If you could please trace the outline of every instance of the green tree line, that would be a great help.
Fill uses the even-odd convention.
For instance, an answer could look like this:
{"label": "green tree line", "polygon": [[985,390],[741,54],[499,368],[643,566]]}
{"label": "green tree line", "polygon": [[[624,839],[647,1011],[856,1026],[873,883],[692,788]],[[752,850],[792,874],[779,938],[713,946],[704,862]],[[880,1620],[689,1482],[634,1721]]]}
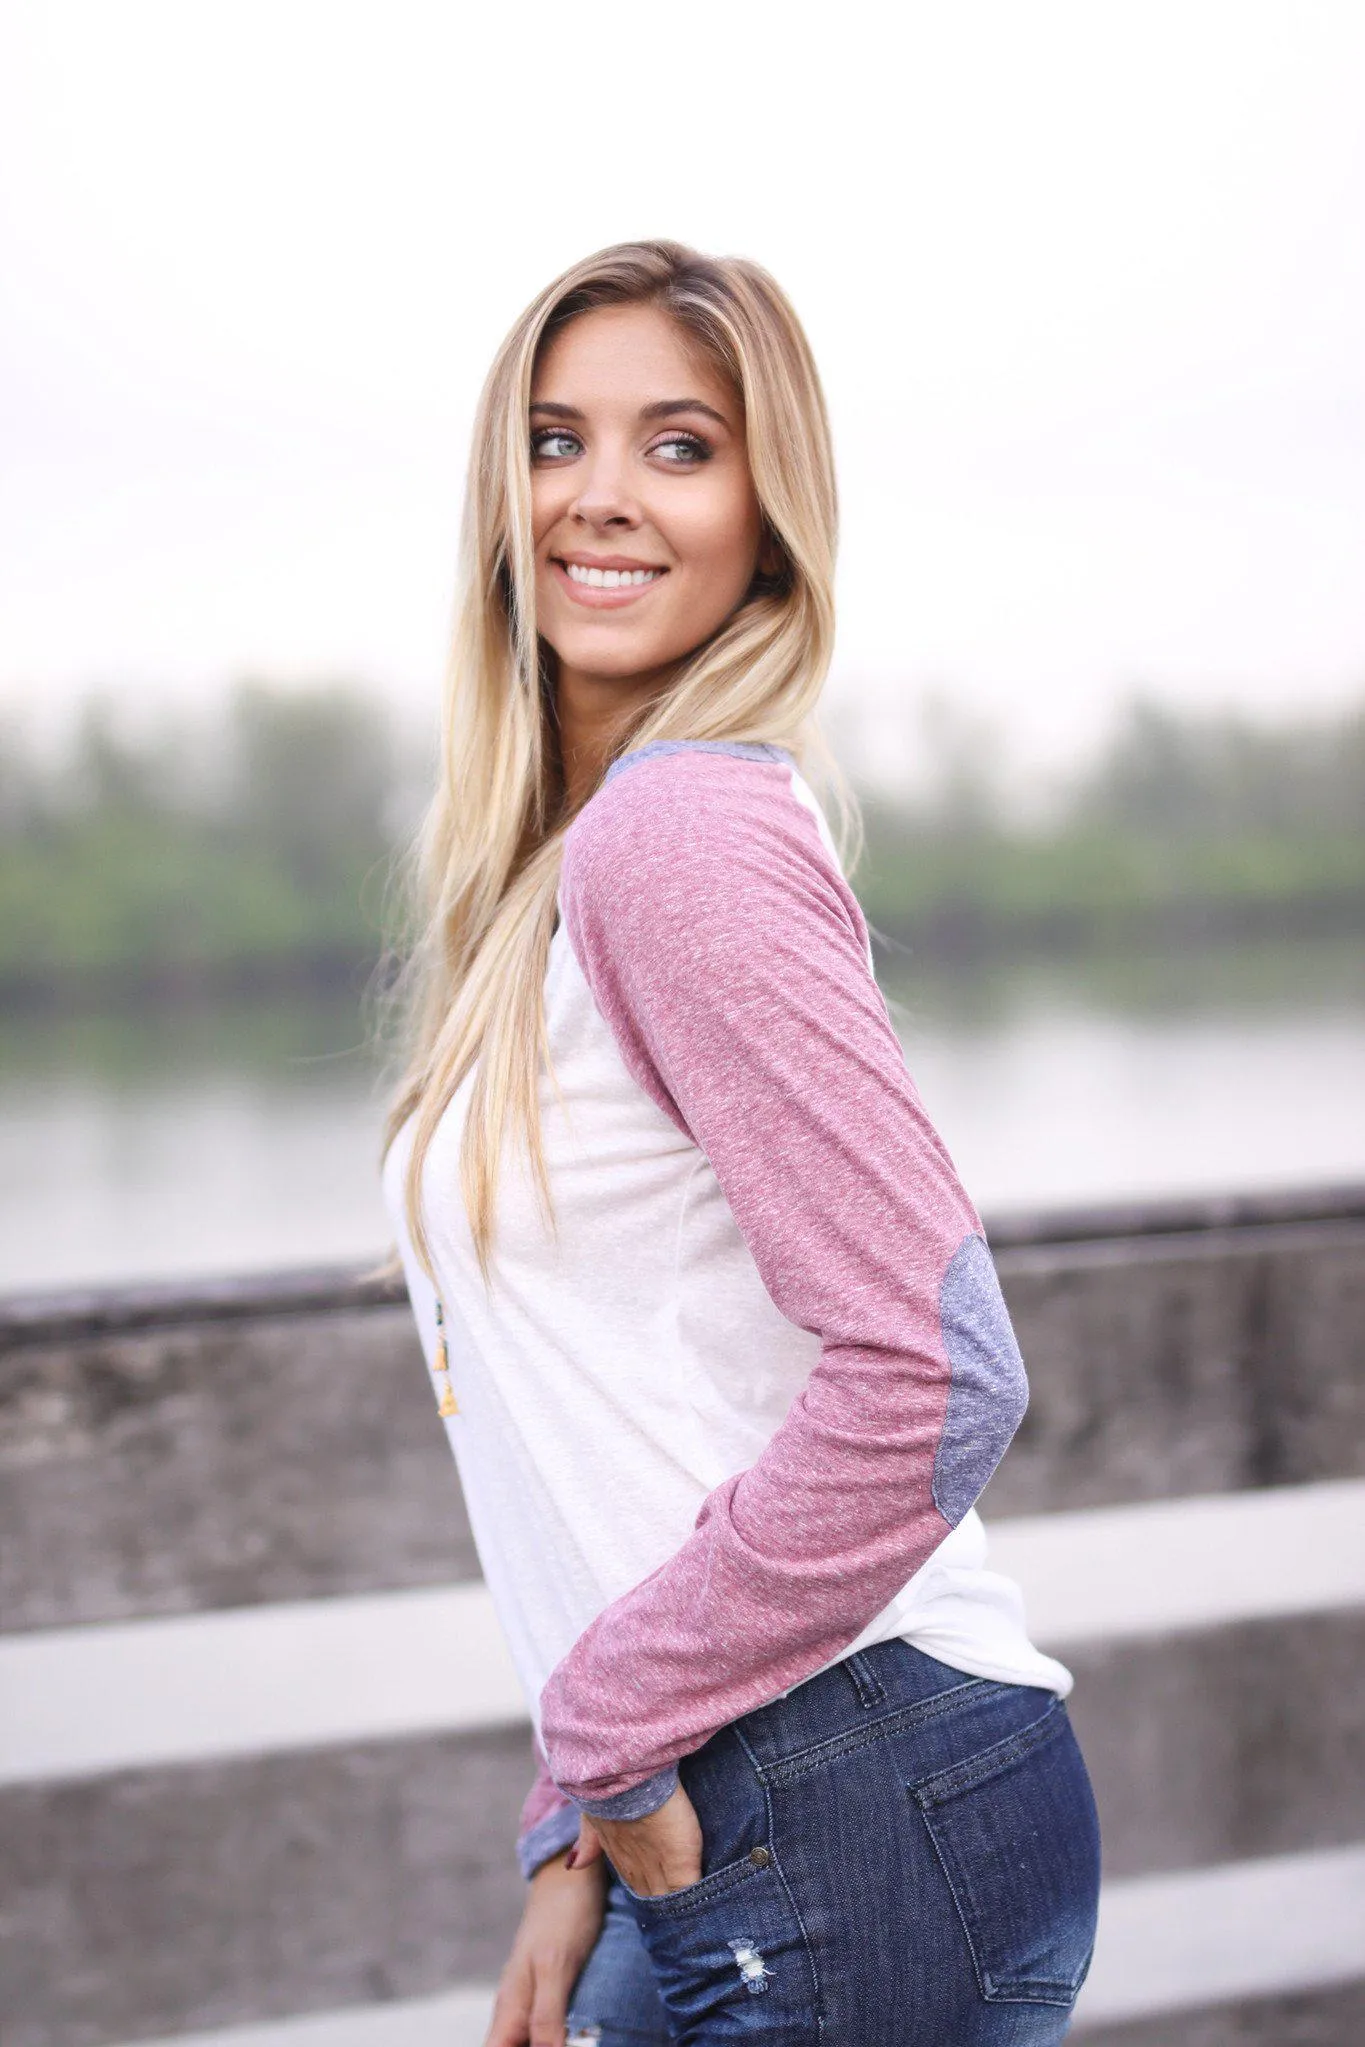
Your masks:
{"label": "green tree line", "polygon": [[399,821],[394,814],[403,764],[384,710],[357,690],[337,688],[301,694],[250,683],[235,690],[222,717],[185,720],[142,737],[127,734],[102,702],[87,706],[68,749],[54,761],[16,743],[4,747],[0,772],[0,988],[12,995],[77,986],[148,995],[207,985],[304,984],[354,978],[377,954],[384,882]]}
{"label": "green tree line", "polygon": [[[393,853],[414,820],[422,775],[390,712],[354,687],[294,693],[258,683],[239,686],[221,713],[130,734],[101,702],[88,705],[65,749],[46,756],[18,730],[0,731],[0,995],[10,1000],[286,985],[359,985],[378,956]],[[1203,937],[1361,929],[1365,924],[1365,703],[1335,717],[1278,721],[1187,715],[1138,699],[1043,819],[1022,824],[995,795],[991,761],[974,757],[913,802],[866,798],[867,849],[854,880],[875,929],[931,953],[1126,943],[1183,943]]]}
{"label": "green tree line", "polygon": [[1187,942],[1197,939],[1357,930],[1365,926],[1365,701],[1334,717],[1261,723],[1239,716],[1184,715],[1142,697],[1130,702],[1098,757],[1075,774],[1043,822],[1011,823],[989,765],[948,775],[935,796],[915,806],[868,805],[867,852],[858,890],[874,925],[933,950]]}

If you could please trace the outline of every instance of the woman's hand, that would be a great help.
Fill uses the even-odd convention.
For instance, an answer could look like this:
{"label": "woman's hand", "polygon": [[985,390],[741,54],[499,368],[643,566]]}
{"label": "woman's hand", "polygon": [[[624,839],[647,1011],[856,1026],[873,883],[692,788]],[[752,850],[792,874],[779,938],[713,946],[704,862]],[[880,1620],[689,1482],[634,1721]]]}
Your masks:
{"label": "woman's hand", "polygon": [[570,1867],[563,1853],[544,1864],[531,1879],[521,1922],[500,1981],[485,2047],[564,2047],[567,2005],[576,1980],[602,1929],[605,1905],[604,1868]]}
{"label": "woman's hand", "polygon": [[644,1818],[625,1821],[583,1818],[572,1858],[575,1871],[597,1860],[604,1850],[625,1885],[639,1896],[657,1896],[698,1882],[702,1872],[703,1837],[696,1812],[681,1783],[662,1805]]}

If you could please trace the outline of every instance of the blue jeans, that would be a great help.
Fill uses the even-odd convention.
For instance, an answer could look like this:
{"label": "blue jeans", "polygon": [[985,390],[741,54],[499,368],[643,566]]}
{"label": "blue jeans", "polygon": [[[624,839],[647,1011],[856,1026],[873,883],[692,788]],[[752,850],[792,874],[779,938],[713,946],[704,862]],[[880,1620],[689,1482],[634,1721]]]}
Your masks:
{"label": "blue jeans", "polygon": [[640,1898],[613,1880],[603,1931],[576,1984],[570,2008],[569,2047],[700,2047],[732,2039],[799,2047],[1038,2047],[1062,2040],[1093,1950],[1099,1885],[1099,1833],[1090,1782],[1064,1703],[1047,1690],[969,1676],[896,1639],[851,1656],[781,1699],[725,1728],[681,1765],[681,1778],[700,1818],[705,1849],[700,1882],[660,1897]]}

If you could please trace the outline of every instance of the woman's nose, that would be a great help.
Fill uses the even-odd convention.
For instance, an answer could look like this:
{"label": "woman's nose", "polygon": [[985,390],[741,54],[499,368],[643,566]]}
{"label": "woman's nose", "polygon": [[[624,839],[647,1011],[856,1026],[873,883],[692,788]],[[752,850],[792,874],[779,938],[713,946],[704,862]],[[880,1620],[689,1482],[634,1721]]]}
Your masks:
{"label": "woman's nose", "polygon": [[571,506],[572,515],[591,525],[624,524],[632,527],[640,522],[641,514],[638,502],[630,488],[624,464],[619,457],[606,450],[599,450],[588,458],[580,473],[580,489]]}

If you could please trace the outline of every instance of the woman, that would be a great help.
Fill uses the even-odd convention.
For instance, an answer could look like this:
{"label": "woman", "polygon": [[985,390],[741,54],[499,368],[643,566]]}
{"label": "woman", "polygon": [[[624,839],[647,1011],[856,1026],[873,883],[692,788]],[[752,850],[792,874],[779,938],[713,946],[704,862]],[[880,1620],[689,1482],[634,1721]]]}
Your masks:
{"label": "woman", "polygon": [[412,1062],[394,1109],[385,1179],[415,1310],[486,1575],[532,1709],[540,1768],[521,1822],[526,1911],[500,1989],[487,2047],[557,2047],[577,2043],[761,2041],[883,2047],[1059,2040],[1091,1954],[1099,1871],[1094,1806],[1064,1703],[1071,1674],[1028,1642],[1014,1585],[989,1571],[975,1502],[1024,1411],[1025,1377],[979,1220],[919,1102],[873,977],[865,927],[802,763],[831,647],[835,496],[826,414],[807,343],[787,300],[756,265],[651,242],[609,249],[566,272],[520,318],[491,369],[475,429],[441,787],[428,826]]}

